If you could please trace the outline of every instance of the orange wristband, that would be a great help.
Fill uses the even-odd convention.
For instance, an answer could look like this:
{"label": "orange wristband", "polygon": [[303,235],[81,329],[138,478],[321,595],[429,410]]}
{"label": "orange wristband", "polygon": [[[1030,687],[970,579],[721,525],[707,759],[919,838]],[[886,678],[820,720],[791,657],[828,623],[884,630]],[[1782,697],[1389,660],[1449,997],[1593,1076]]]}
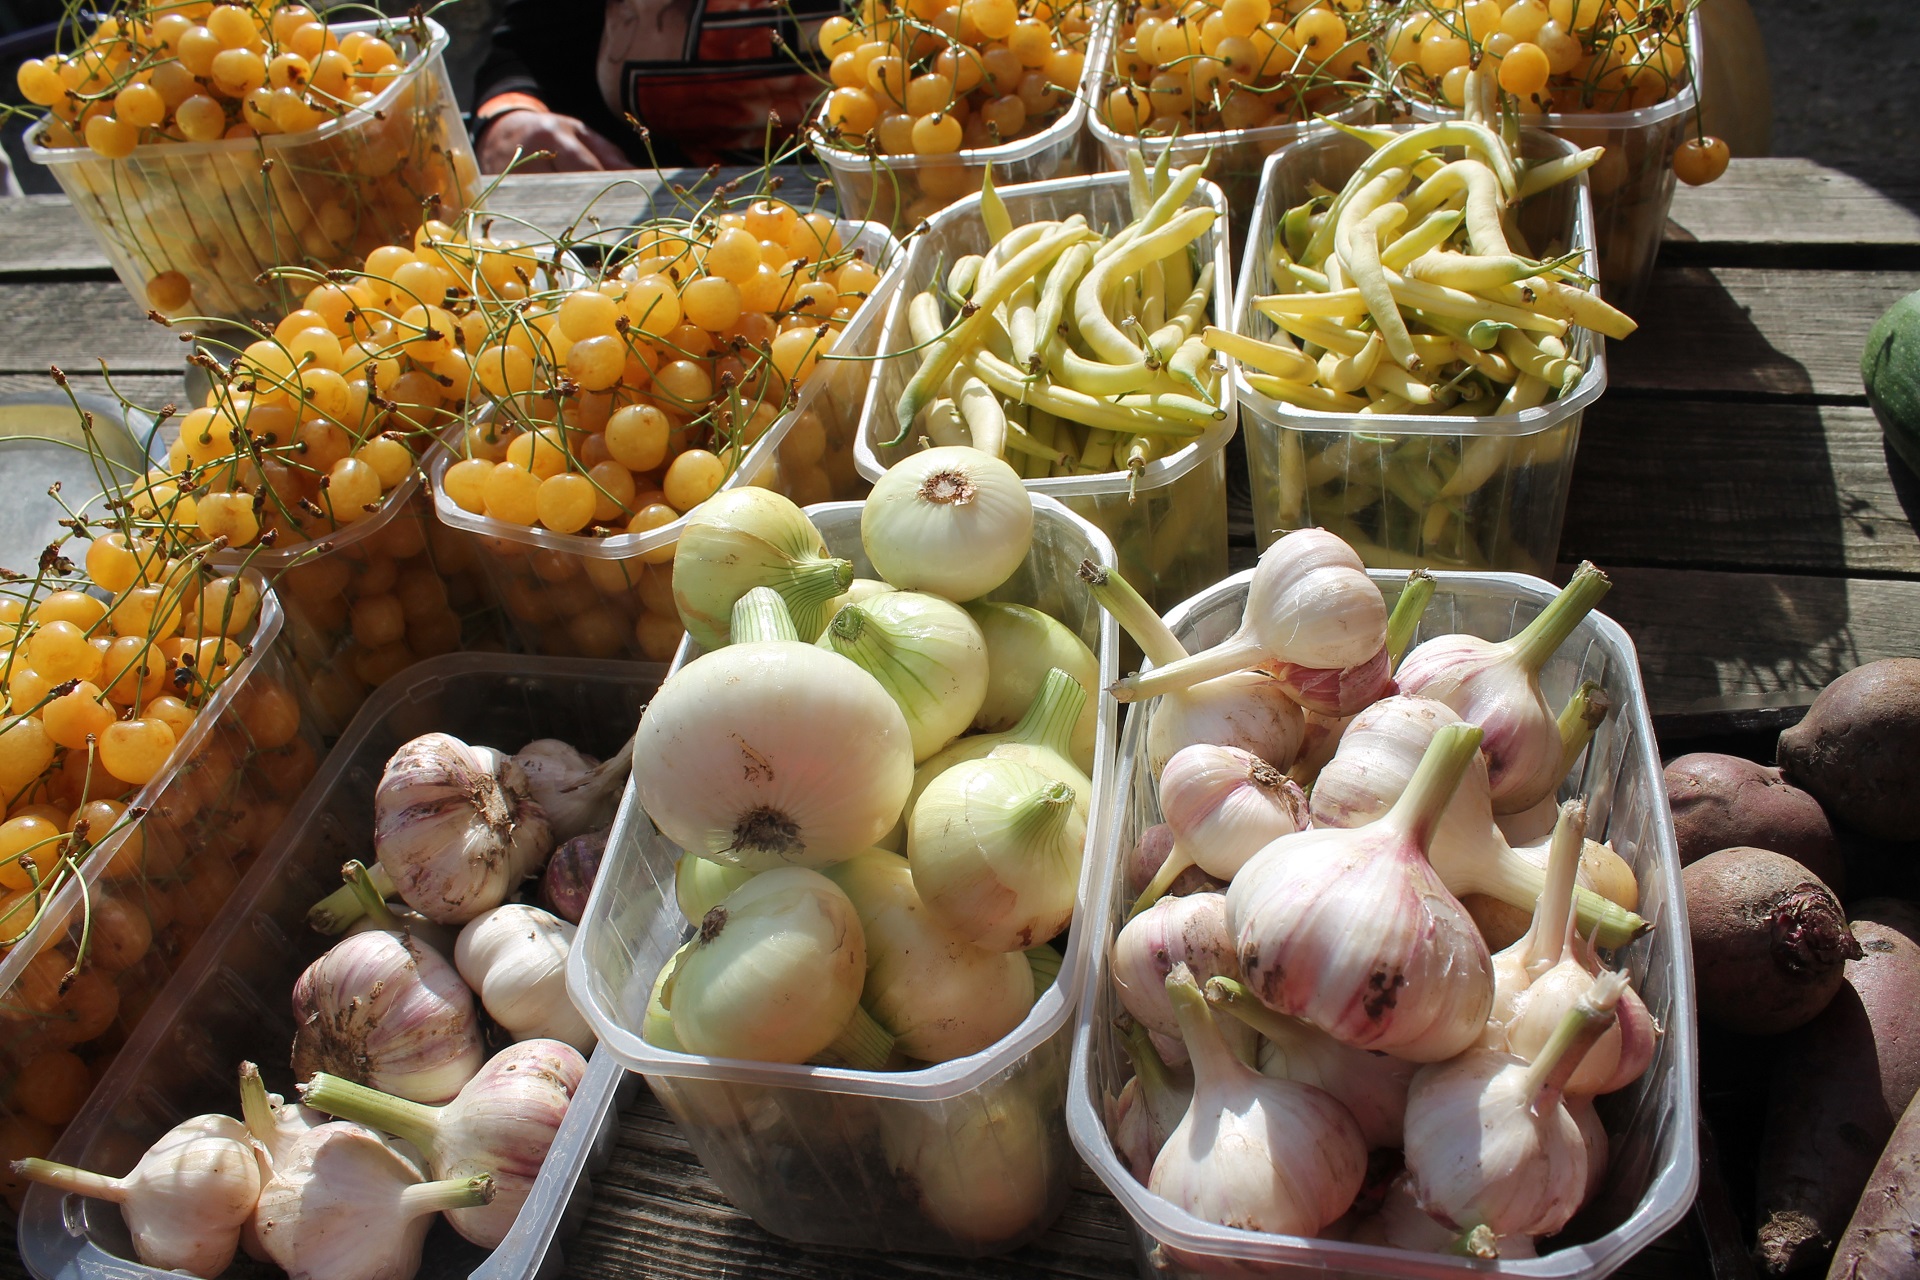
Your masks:
{"label": "orange wristband", "polygon": [[507,92],[491,96],[474,114],[476,125],[476,134],[481,133],[496,119],[512,112],[526,110],[545,112],[550,110],[543,101],[532,95],[522,92]]}

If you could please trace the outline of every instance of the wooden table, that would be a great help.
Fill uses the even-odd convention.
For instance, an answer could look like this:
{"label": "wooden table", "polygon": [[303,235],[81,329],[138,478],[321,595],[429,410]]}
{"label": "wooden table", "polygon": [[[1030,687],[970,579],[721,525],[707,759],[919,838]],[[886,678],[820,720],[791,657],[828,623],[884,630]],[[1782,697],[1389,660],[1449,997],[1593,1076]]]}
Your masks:
{"label": "wooden table", "polygon": [[[1889,303],[1920,285],[1920,185],[1883,193],[1804,159],[1737,161],[1719,184],[1680,191],[1639,334],[1610,348],[1611,388],[1587,416],[1560,552],[1565,564],[1591,558],[1611,572],[1617,585],[1604,606],[1637,640],[1656,716],[1681,731],[1701,712],[1803,705],[1830,678],[1864,661],[1920,650],[1920,481],[1891,460],[1863,394],[1857,368],[1867,328]],[[1062,1220],[1040,1242],[1007,1258],[972,1263],[852,1256],[788,1245],[761,1232],[723,1200],[657,1106],[644,1096],[622,1119],[621,1143],[579,1235],[564,1248],[567,1271],[580,1276],[719,1277],[1124,1277],[1133,1274],[1131,1233],[1123,1215],[1088,1174]],[[0,392],[45,388],[50,363],[95,386],[102,358],[131,399],[157,404],[180,395],[183,350],[177,338],[143,319],[70,209],[57,197],[0,200]],[[568,223],[603,180],[601,175],[507,180],[493,206],[546,228]],[[1673,1277],[1705,1274],[1708,1261],[1694,1218],[1631,1262],[1622,1275]],[[601,205],[611,217],[639,212],[649,175],[630,193]]]}

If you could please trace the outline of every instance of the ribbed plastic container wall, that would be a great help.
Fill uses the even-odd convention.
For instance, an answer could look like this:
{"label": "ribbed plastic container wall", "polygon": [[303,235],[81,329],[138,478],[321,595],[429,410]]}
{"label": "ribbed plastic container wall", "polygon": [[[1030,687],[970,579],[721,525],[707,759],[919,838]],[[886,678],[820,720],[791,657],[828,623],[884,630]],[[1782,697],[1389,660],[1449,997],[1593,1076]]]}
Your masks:
{"label": "ribbed plastic container wall", "polygon": [[[681,851],[656,831],[629,786],[569,966],[569,990],[608,1050],[645,1077],[724,1194],[765,1229],[789,1240],[837,1247],[974,1256],[1009,1250],[1040,1234],[1066,1204],[1074,1161],[1064,1123],[1068,1033],[1090,933],[1078,922],[1069,933],[1060,975],[1014,1032],[978,1054],[909,1072],[887,1073],[714,1058],[656,1049],[639,1032],[658,970],[692,932],[675,903],[674,867]],[[1100,532],[1047,498],[1039,498],[1032,553],[1010,581],[987,598],[1033,605],[1064,622],[1099,654],[1103,684],[1117,677],[1117,629],[1079,586],[1074,572],[1084,559],[1111,566],[1113,551]],[[1108,841],[1091,815],[1113,813],[1115,704],[1104,698],[1097,727],[1090,826],[1075,919],[1080,921],[1103,874],[1095,862]],[[853,559],[858,573],[872,576],[860,542],[860,504],[843,502],[808,509],[832,554]],[[689,644],[676,661],[676,669],[698,653]]]}
{"label": "ribbed plastic container wall", "polygon": [[[1585,368],[1575,387],[1539,408],[1502,416],[1354,415],[1303,409],[1275,401],[1255,391],[1238,368],[1234,374],[1248,458],[1256,539],[1263,548],[1282,533],[1308,526],[1323,526],[1348,541],[1370,567],[1550,572],[1555,563],[1583,414],[1605,389],[1606,372],[1603,340],[1577,327],[1569,331],[1568,347]],[[1270,340],[1278,326],[1253,306],[1253,299],[1276,291],[1270,249],[1281,219],[1317,185],[1337,192],[1370,151],[1365,142],[1326,133],[1299,143],[1269,158],[1243,257],[1234,329],[1245,336]],[[1541,258],[1582,250],[1585,270],[1594,270],[1591,212],[1584,179],[1577,177],[1523,203],[1517,219],[1531,249]],[[1565,154],[1569,146],[1541,132],[1523,133],[1522,153],[1531,158]]]}
{"label": "ribbed plastic container wall", "polygon": [[[1075,1146],[1133,1219],[1142,1277],[1295,1276],[1462,1280],[1471,1276],[1537,1277],[1543,1280],[1599,1280],[1680,1220],[1693,1200],[1698,1181],[1698,1071],[1691,966],[1678,858],[1660,763],[1634,647],[1620,626],[1593,613],[1575,631],[1539,676],[1549,705],[1560,706],[1584,678],[1597,680],[1614,707],[1561,793],[1588,801],[1590,837],[1607,841],[1632,865],[1639,880],[1639,911],[1655,928],[1613,958],[1630,972],[1649,1010],[1665,1030],[1648,1071],[1632,1087],[1596,1100],[1612,1147],[1604,1186],[1578,1218],[1589,1230],[1543,1243],[1541,1258],[1492,1262],[1227,1228],[1195,1218],[1147,1190],[1116,1155],[1104,1124],[1104,1106],[1131,1074],[1111,1025],[1119,1011],[1107,970],[1109,947],[1130,902],[1117,856],[1161,816],[1143,748],[1147,714],[1130,716],[1118,769],[1129,784],[1107,829],[1115,844],[1103,859],[1094,955],[1076,1023],[1069,1122]],[[1501,640],[1519,631],[1556,593],[1549,583],[1520,575],[1442,573],[1415,640],[1456,632]],[[1197,651],[1229,637],[1242,618],[1251,571],[1236,575],[1173,610],[1166,621],[1190,651]],[[1404,574],[1372,572],[1390,603],[1404,585]]]}
{"label": "ribbed plastic container wall", "polygon": [[[457,457],[441,448],[430,463],[434,509],[450,541],[487,574],[490,598],[496,602],[525,650],[553,655],[670,661],[681,629],[671,595],[671,561],[685,517],[650,531],[599,538],[516,525],[460,508],[446,493],[441,481]],[[851,317],[832,354],[821,358],[793,408],[784,413],[750,449],[722,488],[754,484],[782,493],[801,505],[860,497],[868,486],[855,467],[853,440],[901,249],[889,232],[873,222],[839,222],[842,244],[859,251],[883,273],[881,284]]]}
{"label": "ribbed plastic container wall", "polygon": [[[1225,449],[1237,423],[1232,379],[1224,378],[1220,395],[1224,417],[1176,450],[1152,462],[1136,476],[1123,470],[1096,475],[1025,480],[1028,491],[1053,497],[1103,531],[1113,543],[1123,572],[1148,599],[1163,609],[1224,575],[1227,568]],[[895,404],[921,362],[909,335],[907,309],[913,298],[963,255],[984,253],[989,243],[976,194],[937,214],[908,247],[878,348],[885,355],[877,364],[854,446],[859,472],[871,482],[919,446],[911,439],[891,447],[884,443],[896,434]],[[1111,235],[1132,221],[1126,175],[1107,174],[997,189],[1015,226],[1083,214],[1094,228]],[[1186,207],[1214,207],[1220,218],[1197,242],[1200,260],[1214,262],[1213,323],[1225,328],[1233,312],[1232,267],[1225,224],[1229,211],[1220,189],[1203,180]]]}
{"label": "ribbed plastic container wall", "polygon": [[[371,859],[372,797],[388,757],[413,736],[438,731],[511,752],[538,737],[557,737],[602,757],[619,748],[665,671],[657,665],[457,653],[419,664],[387,684],[380,699],[355,719],[189,964],[159,996],[56,1151],[56,1158],[107,1173],[125,1172],[164,1130],[188,1116],[208,1112],[237,1113],[237,1066],[245,1059],[258,1063],[272,1091],[293,1094],[287,1058],[294,1030],[289,997],[296,978],[330,944],[304,923],[310,905],[339,885],[339,866],[349,858]],[[565,1270],[556,1246],[576,1227],[591,1195],[586,1176],[609,1158],[625,1071],[604,1046],[596,1051],[527,1202],[503,1243],[489,1254],[437,1221],[425,1249],[421,1280],[538,1280]],[[137,1264],[118,1207],[36,1186],[28,1196],[18,1235],[23,1261],[42,1280],[158,1280],[171,1274]]]}
{"label": "ribbed plastic container wall", "polygon": [[319,270],[357,267],[370,249],[410,238],[422,219],[422,200],[437,196],[446,216],[463,209],[477,191],[478,169],[443,60],[448,37],[438,23],[423,18],[428,39],[417,43],[400,21],[334,24],[336,34],[391,32],[407,69],[368,103],[311,130],[249,139],[144,144],[123,160],[106,160],[85,147],[52,148],[41,145],[44,124],[28,134],[28,154],[54,174],[142,311],[149,309],[148,283],[165,272],[180,272],[193,287],[186,314],[271,324],[299,305],[312,280],[280,282],[260,277],[272,268],[301,264]]}

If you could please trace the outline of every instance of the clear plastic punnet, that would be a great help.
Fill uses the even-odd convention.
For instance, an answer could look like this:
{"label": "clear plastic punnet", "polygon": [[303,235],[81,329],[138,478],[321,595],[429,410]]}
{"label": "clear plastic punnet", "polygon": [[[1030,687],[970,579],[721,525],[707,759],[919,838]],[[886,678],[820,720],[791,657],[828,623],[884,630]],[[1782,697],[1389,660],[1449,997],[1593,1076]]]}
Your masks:
{"label": "clear plastic punnet", "polygon": [[167,142],[144,144],[123,160],[107,160],[85,147],[48,147],[44,122],[28,133],[28,154],[51,171],[93,233],[141,311],[157,305],[149,290],[155,279],[177,273],[191,289],[190,300],[170,313],[272,323],[299,306],[312,280],[281,281],[263,273],[298,264],[318,270],[354,267],[375,246],[409,239],[421,221],[423,204],[437,201],[443,217],[462,210],[477,190],[478,170],[443,59],[449,38],[437,22],[423,17],[420,39],[413,23],[395,20],[334,24],[335,33],[382,33],[397,41],[405,69],[373,99],[316,128],[296,133],[199,143]]}
{"label": "clear plastic punnet", "polygon": [[[1238,424],[1231,378],[1222,380],[1221,407],[1225,415],[1182,446],[1153,461],[1136,474],[1123,469],[1102,474],[1025,480],[1029,492],[1052,497],[1102,530],[1113,543],[1124,575],[1152,602],[1163,608],[1225,575],[1227,564],[1225,449]],[[936,273],[963,255],[984,252],[988,242],[977,193],[936,214],[907,248],[878,349],[880,353],[854,444],[860,474],[871,482],[920,446],[910,440],[892,446],[896,402],[917,368],[906,315],[913,296],[932,285]],[[1083,214],[1091,226],[1111,235],[1132,220],[1126,175],[1111,173],[997,189],[1015,225]],[[1197,242],[1202,261],[1210,258],[1216,268],[1211,322],[1225,328],[1233,312],[1232,266],[1226,233],[1227,203],[1219,187],[1202,180],[1187,207],[1211,206],[1221,217]]]}
{"label": "clear plastic punnet", "polygon": [[[1283,404],[1255,391],[1237,368],[1238,398],[1251,479],[1256,540],[1262,548],[1287,531],[1322,526],[1346,539],[1370,567],[1518,571],[1546,575],[1554,567],[1584,412],[1605,390],[1604,340],[1578,327],[1569,331],[1568,349],[1584,366],[1577,384],[1539,408],[1501,416],[1352,414],[1316,411]],[[1283,216],[1320,186],[1337,192],[1370,152],[1365,143],[1344,135],[1323,133],[1269,157],[1243,258],[1233,329],[1244,336],[1270,340],[1277,328],[1252,300],[1275,291],[1270,246]],[[1537,256],[1583,252],[1583,270],[1594,271],[1591,211],[1584,178],[1575,178],[1521,203],[1518,225]],[[1564,154],[1572,148],[1547,134],[1527,130],[1522,136],[1522,153],[1533,158]]]}
{"label": "clear plastic punnet", "polygon": [[[449,497],[441,480],[458,455],[444,447],[435,451],[429,465],[433,504],[442,532],[486,577],[490,594],[525,650],[554,655],[670,661],[682,631],[671,595],[671,560],[685,517],[647,532],[591,537],[514,524],[464,509]],[[868,485],[855,467],[854,436],[900,254],[898,242],[877,223],[839,222],[842,241],[882,271],[881,283],[848,321],[832,353],[820,359],[794,404],[753,444],[722,488],[755,484],[780,492],[802,505],[861,496]],[[462,422],[446,438],[457,441]]]}
{"label": "clear plastic punnet", "polygon": [[[1614,706],[1562,790],[1562,797],[1583,796],[1589,808],[1589,836],[1608,841],[1632,866],[1640,884],[1638,910],[1655,928],[1612,957],[1627,972],[1663,1031],[1650,1068],[1634,1085],[1596,1100],[1611,1146],[1605,1183],[1566,1233],[1541,1242],[1541,1257],[1488,1261],[1338,1241],[1246,1231],[1202,1221],[1151,1192],[1132,1175],[1109,1141],[1105,1110],[1131,1073],[1112,1023],[1120,1009],[1108,974],[1108,951],[1131,901],[1119,857],[1160,814],[1144,748],[1147,713],[1130,716],[1117,770],[1124,783],[1105,829],[1112,844],[1101,856],[1093,948],[1076,1024],[1068,1115],[1074,1145],[1133,1220],[1142,1277],[1394,1277],[1400,1280],[1462,1280],[1476,1276],[1538,1277],[1542,1280],[1599,1280],[1683,1218],[1698,1188],[1698,1069],[1691,966],[1677,847],[1635,648],[1624,630],[1600,613],[1586,617],[1540,675],[1549,705],[1560,705],[1584,679],[1596,679]],[[1516,574],[1442,572],[1415,640],[1462,632],[1499,641],[1517,632],[1555,596],[1551,583]],[[1167,615],[1168,626],[1191,652],[1229,637],[1242,619],[1252,570],[1205,590]],[[1391,604],[1405,584],[1405,573],[1371,571]]]}
{"label": "clear plastic punnet", "polygon": [[[424,661],[388,683],[379,700],[356,717],[196,950],[151,1001],[145,1020],[127,1037],[84,1112],[68,1129],[53,1158],[108,1173],[123,1173],[164,1130],[189,1116],[210,1112],[238,1115],[237,1068],[243,1059],[257,1062],[271,1091],[292,1095],[288,1050],[294,1031],[289,996],[298,974],[329,945],[304,922],[311,904],[338,886],[342,861],[372,858],[372,798],[386,761],[400,745],[424,732],[448,732],[470,742],[515,752],[533,738],[557,737],[600,756],[618,749],[665,672],[659,665],[467,653]],[[526,1203],[502,1244],[489,1253],[437,1221],[424,1249],[420,1280],[531,1280],[564,1272],[563,1240],[577,1228],[591,1195],[589,1177],[610,1158],[620,1103],[638,1082],[603,1045],[595,1051]],[[158,1280],[171,1274],[138,1264],[118,1207],[35,1185],[27,1196],[17,1236],[23,1263],[40,1280]]]}
{"label": "clear plastic punnet", "polygon": [[[789,1240],[845,1248],[974,1256],[1006,1251],[1039,1235],[1065,1205],[1074,1163],[1063,1116],[1069,1024],[1086,955],[1084,917],[1093,885],[1105,874],[1095,861],[1108,837],[1090,827],[1076,910],[1058,980],[1041,994],[1025,1020],[997,1044],[968,1057],[911,1071],[875,1072],[705,1057],[655,1048],[640,1033],[655,975],[692,932],[675,903],[674,868],[681,851],[652,827],[630,784],[569,963],[569,989],[603,1045],[645,1078],[725,1195],[766,1230]],[[1118,629],[1077,583],[1076,569],[1084,559],[1111,567],[1114,553],[1101,532],[1053,501],[1040,496],[1031,554],[1010,580],[987,598],[1030,604],[1061,620],[1099,654],[1102,684],[1117,678]],[[836,503],[808,509],[832,554],[853,559],[857,573],[871,574],[860,540],[860,503]],[[1115,703],[1102,698],[1096,736],[1091,814],[1112,813]],[[676,660],[676,670],[699,653],[689,642]]]}

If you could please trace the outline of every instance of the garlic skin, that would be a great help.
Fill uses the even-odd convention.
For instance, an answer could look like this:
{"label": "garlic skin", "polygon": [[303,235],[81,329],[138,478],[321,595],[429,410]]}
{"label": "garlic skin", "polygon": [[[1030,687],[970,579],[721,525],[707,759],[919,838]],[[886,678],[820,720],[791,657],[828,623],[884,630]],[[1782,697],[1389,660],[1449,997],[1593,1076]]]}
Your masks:
{"label": "garlic skin", "polygon": [[1134,1076],[1126,1082],[1118,1098],[1106,1100],[1106,1124],[1115,1150],[1139,1182],[1147,1184],[1155,1158],[1192,1103],[1192,1081],[1168,1067],[1154,1047],[1148,1034],[1136,1024],[1122,1030],[1122,1044],[1133,1066]]}
{"label": "garlic skin", "polygon": [[631,765],[633,745],[631,736],[616,754],[602,763],[558,739],[541,739],[528,743],[512,758],[527,778],[532,795],[547,816],[556,846],[588,832],[611,827]]}
{"label": "garlic skin", "polygon": [[480,1069],[485,1057],[471,993],[450,963],[418,940],[372,930],[345,938],[307,967],[293,987],[292,1005],[296,1028],[291,1061],[298,1079],[323,1070],[417,1102],[436,1103],[447,1101]]}
{"label": "garlic skin", "polygon": [[[267,1092],[257,1065],[251,1062],[242,1062],[239,1069],[239,1090],[244,1123],[252,1139],[260,1171],[260,1183],[263,1187],[272,1177],[276,1164],[286,1159],[296,1141],[329,1119],[326,1115],[303,1106],[286,1104],[281,1096]],[[240,1248],[255,1261],[268,1262],[270,1258],[259,1238],[254,1218],[250,1210],[240,1229]]]}
{"label": "garlic skin", "polygon": [[1251,753],[1278,769],[1287,770],[1299,755],[1305,734],[1304,714],[1280,682],[1260,670],[1246,670],[1202,681],[1183,691],[1163,697],[1153,708],[1148,730],[1148,764],[1157,777],[1180,749],[1198,744],[1232,747]]}
{"label": "garlic skin", "polygon": [[161,1271],[178,1270],[211,1280],[229,1266],[239,1245],[241,1229],[260,1193],[262,1177],[259,1162],[246,1127],[226,1116],[209,1114],[190,1118],[163,1134],[124,1177],[114,1178],[35,1158],[14,1161],[15,1174],[81,1195],[118,1203],[140,1262]]}
{"label": "garlic skin", "polygon": [[1415,775],[1387,815],[1362,828],[1308,831],[1279,838],[1254,857],[1227,888],[1227,922],[1234,936],[1247,986],[1268,1008],[1309,1021],[1343,1044],[1386,1052],[1418,1063],[1448,1059],[1478,1039],[1493,1003],[1492,959],[1473,922],[1426,861],[1442,814],[1480,744],[1480,731],[1467,725],[1448,725],[1436,734]]}
{"label": "garlic skin", "polygon": [[1239,967],[1227,925],[1225,895],[1208,891],[1187,896],[1163,898],[1125,924],[1112,945],[1109,962],[1112,980],[1122,1005],[1142,1026],[1168,1036],[1179,1036],[1180,1025],[1167,992],[1167,978],[1176,965],[1185,964],[1199,983],[1215,977],[1239,978]]}
{"label": "garlic skin", "polygon": [[588,1055],[598,1040],[587,1021],[574,1006],[566,990],[566,963],[576,930],[574,925],[527,903],[509,903],[478,916],[462,929],[454,949],[454,964],[462,979],[478,995],[489,1016],[517,1042],[541,1038],[561,1041]]}
{"label": "garlic skin", "polygon": [[338,1121],[318,1127],[296,1141],[260,1194],[253,1216],[258,1236],[270,1259],[294,1280],[411,1280],[420,1267],[423,1243],[437,1212],[485,1202],[494,1192],[490,1177],[435,1183],[422,1182],[419,1167],[369,1128]]}
{"label": "garlic skin", "polygon": [[1270,675],[1303,710],[1330,717],[1341,717],[1353,715],[1389,693],[1393,686],[1389,654],[1384,646],[1370,657],[1347,668],[1322,669],[1282,660],[1269,660],[1258,669]]}
{"label": "garlic skin", "polygon": [[1156,1158],[1148,1180],[1148,1190],[1201,1219],[1236,1228],[1303,1236],[1314,1236],[1344,1213],[1365,1181],[1366,1148],[1354,1120],[1332,1096],[1311,1086],[1265,1077],[1240,1062],[1222,1038],[1189,971],[1176,966],[1167,986],[1193,1061],[1195,1082],[1192,1103]]}
{"label": "garlic skin", "polygon": [[471,746],[444,733],[428,733],[405,744],[388,762],[374,794],[374,846],[380,862],[404,901],[431,921],[458,925],[505,901],[517,885],[541,865],[554,848],[553,832],[521,768],[491,748]]}
{"label": "garlic skin", "polygon": [[1229,882],[1253,855],[1278,838],[1307,829],[1309,804],[1303,791],[1274,766],[1257,757],[1231,747],[1192,746],[1177,753],[1160,776],[1159,793],[1165,820],[1176,840],[1176,858],[1182,852],[1211,877]]}
{"label": "garlic skin", "polygon": [[570,839],[557,847],[542,873],[536,897],[537,905],[576,926],[583,917],[595,881],[604,858],[609,830],[588,831]]}

